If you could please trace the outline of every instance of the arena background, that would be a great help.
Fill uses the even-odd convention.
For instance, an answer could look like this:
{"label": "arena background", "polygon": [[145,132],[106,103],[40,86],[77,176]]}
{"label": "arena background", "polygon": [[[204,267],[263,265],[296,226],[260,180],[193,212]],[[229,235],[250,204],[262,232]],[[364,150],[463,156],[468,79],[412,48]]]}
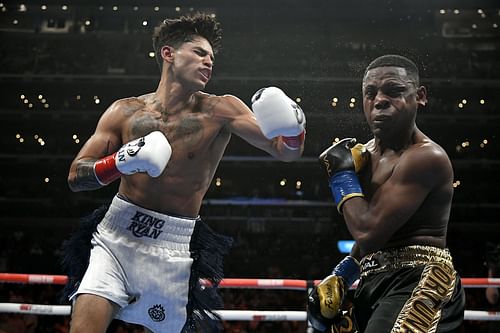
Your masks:
{"label": "arena background", "polygon": [[[293,0],[285,1],[201,1],[103,1],[6,1],[0,4],[0,141],[0,272],[62,274],[58,261],[61,243],[77,227],[79,218],[110,199],[117,189],[116,183],[97,191],[73,194],[68,188],[66,180],[70,162],[93,131],[100,114],[116,99],[155,91],[160,72],[152,56],[151,35],[154,26],[165,18],[200,11],[215,14],[224,27],[223,48],[217,56],[213,78],[205,92],[236,95],[249,105],[252,94],[261,87],[274,85],[282,88],[301,105],[307,116],[307,135],[303,159],[292,163],[280,162],[233,136],[207,195],[200,215],[214,228],[235,238],[235,245],[226,262],[226,277],[247,278],[321,279],[344,256],[337,248],[337,241],[351,238],[332,202],[326,179],[317,162],[317,155],[335,139],[350,136],[364,142],[371,137],[362,114],[360,97],[362,72],[370,59],[386,53],[397,53],[414,58],[421,70],[422,83],[428,87],[430,104],[419,112],[418,126],[446,149],[453,163],[455,193],[447,239],[461,277],[487,277],[487,264],[500,265],[487,255],[500,241],[499,213],[500,119],[500,4],[496,1],[360,1]],[[305,310],[306,295],[297,291],[245,290],[223,290],[226,309]],[[1,302],[16,301],[61,305],[57,297],[60,287],[0,284]],[[226,332],[305,332],[305,322],[261,322],[224,322]],[[68,317],[39,316],[31,332],[67,332]],[[483,289],[467,289],[467,309],[499,310],[486,302]],[[462,332],[487,332],[488,321],[466,321]],[[109,332],[140,332],[137,327],[114,322]]]}

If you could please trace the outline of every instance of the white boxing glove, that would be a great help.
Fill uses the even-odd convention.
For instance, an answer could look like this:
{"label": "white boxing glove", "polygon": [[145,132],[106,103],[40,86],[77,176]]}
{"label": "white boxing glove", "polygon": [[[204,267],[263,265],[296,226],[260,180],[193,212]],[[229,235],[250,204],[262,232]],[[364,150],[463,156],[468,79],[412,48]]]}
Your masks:
{"label": "white boxing glove", "polygon": [[291,99],[280,89],[276,87],[267,87],[259,90],[252,96],[252,109],[255,115],[258,124],[265,137],[269,139],[279,136],[282,136],[285,143],[290,149],[298,149],[304,138],[306,120],[305,115],[299,105]]}
{"label": "white boxing glove", "polygon": [[158,177],[164,170],[172,154],[172,149],[167,139],[163,133],[159,131],[155,131],[143,137],[131,141],[123,146],[115,153],[99,160],[94,163],[94,172],[97,179],[101,185],[106,185],[117,179],[123,174],[128,175],[140,172],[145,172],[152,177]]}

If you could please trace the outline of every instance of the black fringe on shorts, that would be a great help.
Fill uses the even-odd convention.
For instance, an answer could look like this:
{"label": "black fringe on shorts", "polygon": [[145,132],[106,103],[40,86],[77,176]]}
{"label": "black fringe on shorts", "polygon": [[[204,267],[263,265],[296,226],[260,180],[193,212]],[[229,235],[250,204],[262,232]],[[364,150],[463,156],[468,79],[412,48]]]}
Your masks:
{"label": "black fringe on shorts", "polygon": [[[187,306],[187,322],[183,329],[183,333],[199,332],[220,332],[222,329],[219,316],[213,312],[213,310],[222,309],[224,305],[221,297],[218,292],[218,286],[223,278],[223,269],[224,257],[228,252],[233,242],[232,238],[214,232],[207,224],[200,220],[196,224],[190,243],[191,256],[194,260],[191,270],[191,276],[189,284],[189,298]],[[203,284],[201,279],[207,281]]]}
{"label": "black fringe on shorts", "polygon": [[[187,320],[182,333],[202,332],[207,333],[222,331],[222,327],[219,317],[212,310],[222,309],[224,304],[217,288],[223,277],[223,269],[224,257],[228,252],[233,242],[233,238],[216,233],[204,221],[198,220],[194,229],[190,244],[191,256],[193,260],[189,285],[189,292],[187,308]],[[108,209],[108,205],[103,205],[91,214],[81,219],[79,228],[72,235],[69,239],[63,242],[61,263],[64,272],[68,277],[68,281],[62,293],[62,302],[67,302],[69,297],[77,288],[84,275],[89,263],[92,234],[96,231],[97,227],[104,217]]]}
{"label": "black fringe on shorts", "polygon": [[68,277],[68,281],[62,292],[61,301],[63,302],[67,302],[70,295],[77,289],[78,285],[82,279],[89,264],[92,234],[96,231],[98,225],[104,217],[108,209],[108,205],[104,205],[92,212],[91,214],[80,219],[79,228],[73,233],[69,239],[65,240],[62,244],[62,253],[61,264],[64,272]]}

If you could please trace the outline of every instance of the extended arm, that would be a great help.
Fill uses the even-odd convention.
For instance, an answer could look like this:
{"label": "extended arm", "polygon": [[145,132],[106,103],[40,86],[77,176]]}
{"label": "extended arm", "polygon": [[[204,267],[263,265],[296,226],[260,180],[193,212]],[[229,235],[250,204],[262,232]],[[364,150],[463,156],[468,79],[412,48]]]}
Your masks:
{"label": "extended arm", "polygon": [[242,102],[238,99],[232,96],[225,96],[230,106],[232,114],[228,123],[229,130],[242,138],[251,144],[267,152],[273,156],[283,161],[290,161],[295,160],[301,156],[304,148],[305,128],[305,115],[298,105],[289,98],[279,89],[271,87],[262,89],[257,92],[252,99],[252,104],[253,112]]}

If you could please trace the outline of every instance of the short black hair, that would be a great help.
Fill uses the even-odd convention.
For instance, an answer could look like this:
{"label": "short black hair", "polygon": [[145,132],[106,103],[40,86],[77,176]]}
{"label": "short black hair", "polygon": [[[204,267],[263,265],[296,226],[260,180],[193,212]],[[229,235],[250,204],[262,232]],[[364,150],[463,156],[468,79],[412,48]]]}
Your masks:
{"label": "short black hair", "polygon": [[377,58],[370,63],[366,68],[363,77],[365,76],[368,71],[374,68],[383,67],[387,66],[404,68],[406,70],[407,74],[414,82],[416,86],[419,86],[419,72],[418,68],[414,62],[406,57],[399,55],[390,54],[388,55],[384,55]]}
{"label": "short black hair", "polygon": [[221,46],[222,34],[222,29],[220,23],[215,19],[215,15],[211,15],[203,13],[195,13],[197,14],[182,16],[176,19],[166,19],[156,27],[152,37],[156,60],[161,70],[163,62],[161,55],[161,48],[166,45],[177,47],[183,43],[191,41],[198,36],[205,38],[211,45],[214,53],[218,52]]}

